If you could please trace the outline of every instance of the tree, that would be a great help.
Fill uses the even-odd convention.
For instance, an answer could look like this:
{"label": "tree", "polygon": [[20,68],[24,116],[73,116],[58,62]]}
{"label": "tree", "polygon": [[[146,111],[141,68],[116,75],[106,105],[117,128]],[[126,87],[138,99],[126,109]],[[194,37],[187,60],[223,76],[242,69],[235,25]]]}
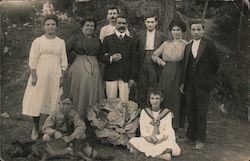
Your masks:
{"label": "tree", "polygon": [[174,18],[175,8],[175,0],[161,0],[161,6],[162,6],[161,10],[163,14],[162,16],[163,20],[163,32],[168,33],[168,28],[170,21]]}
{"label": "tree", "polygon": [[206,0],[204,8],[202,15],[202,19],[201,17],[202,20],[203,22],[206,16],[206,13],[208,8],[209,0]]}

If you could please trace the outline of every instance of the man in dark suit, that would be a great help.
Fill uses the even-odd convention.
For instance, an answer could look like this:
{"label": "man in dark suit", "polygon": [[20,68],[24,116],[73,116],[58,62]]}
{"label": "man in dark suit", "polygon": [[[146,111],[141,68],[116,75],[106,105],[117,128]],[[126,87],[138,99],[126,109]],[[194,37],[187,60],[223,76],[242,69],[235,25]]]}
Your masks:
{"label": "man in dark suit", "polygon": [[158,82],[161,71],[161,67],[157,65],[157,64],[153,62],[151,57],[155,49],[156,49],[164,42],[166,38],[163,33],[155,29],[158,23],[157,17],[154,15],[148,15],[144,17],[145,22],[146,30],[139,32],[136,36],[137,43],[138,61],[139,66],[138,83],[138,101],[139,107],[144,107],[146,103],[147,94],[148,88],[153,87],[157,87]]}
{"label": "man in dark suit", "polygon": [[184,56],[184,67],[183,78],[182,83],[180,89],[181,92],[185,93],[187,109],[188,127],[187,134],[187,138],[195,142],[194,149],[198,150],[203,149],[206,135],[206,126],[207,116],[209,101],[210,91],[214,85],[214,79],[213,81],[214,74],[218,71],[220,64],[219,56],[217,52],[216,48],[212,40],[209,40],[203,37],[204,27],[201,21],[195,21],[190,24],[191,34],[193,38],[193,41],[185,47]]}
{"label": "man in dark suit", "polygon": [[98,58],[100,61],[106,64],[104,71],[104,79],[106,83],[106,90],[107,98],[117,98],[118,94],[119,89],[119,98],[123,101],[128,101],[129,97],[129,87],[133,84],[136,77],[136,70],[137,72],[136,63],[137,63],[135,43],[133,39],[125,34],[127,27],[127,21],[126,17],[122,16],[118,16],[116,22],[116,29],[115,33],[109,36],[105,37],[103,43],[102,47],[102,51]]}

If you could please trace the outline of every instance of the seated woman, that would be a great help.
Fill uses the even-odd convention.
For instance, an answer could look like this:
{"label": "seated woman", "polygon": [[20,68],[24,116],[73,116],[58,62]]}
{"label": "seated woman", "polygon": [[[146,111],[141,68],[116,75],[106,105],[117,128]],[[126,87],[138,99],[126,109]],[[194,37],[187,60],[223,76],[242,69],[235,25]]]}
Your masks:
{"label": "seated woman", "polygon": [[149,89],[148,97],[149,101],[149,106],[141,110],[140,119],[140,129],[141,137],[135,137],[131,139],[128,144],[128,148],[130,149],[130,152],[144,152],[147,157],[151,156],[152,157],[157,157],[161,159],[167,160],[171,160],[172,155],[175,156],[179,156],[181,151],[180,146],[176,143],[175,132],[172,126],[172,115],[171,111],[166,108],[161,108],[161,103],[163,100],[163,93],[161,89]]}

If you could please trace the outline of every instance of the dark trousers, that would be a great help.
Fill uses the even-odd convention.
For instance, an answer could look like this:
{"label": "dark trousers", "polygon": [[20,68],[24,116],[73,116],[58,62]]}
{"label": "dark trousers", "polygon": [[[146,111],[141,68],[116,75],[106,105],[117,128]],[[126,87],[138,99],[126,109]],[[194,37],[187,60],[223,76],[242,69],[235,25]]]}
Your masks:
{"label": "dark trousers", "polygon": [[210,94],[209,89],[205,89],[201,87],[200,87],[191,80],[191,81],[188,82],[187,87],[186,94],[187,116],[188,122],[187,137],[193,140],[193,141],[197,141],[204,142],[206,137],[206,125],[208,108],[209,102],[209,98]]}
{"label": "dark trousers", "polygon": [[145,59],[139,71],[138,80],[138,103],[140,108],[142,108],[147,104],[146,99],[147,101],[147,96],[148,88],[157,87],[158,80],[157,71],[157,64],[152,61],[151,56],[153,53],[153,51],[145,51],[146,57],[145,55]]}

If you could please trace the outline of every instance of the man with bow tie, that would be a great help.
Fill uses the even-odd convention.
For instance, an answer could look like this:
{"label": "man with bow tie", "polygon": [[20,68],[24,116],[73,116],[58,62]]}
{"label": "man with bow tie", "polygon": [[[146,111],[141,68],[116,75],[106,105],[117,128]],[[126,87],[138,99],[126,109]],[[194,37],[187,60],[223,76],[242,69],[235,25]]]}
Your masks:
{"label": "man with bow tie", "polygon": [[181,83],[180,91],[185,94],[186,99],[188,123],[187,138],[195,142],[194,149],[199,150],[203,149],[206,136],[206,126],[207,116],[209,101],[210,91],[215,84],[214,79],[214,74],[218,71],[220,64],[219,56],[213,41],[205,38],[203,35],[204,31],[204,27],[201,21],[195,20],[190,24],[191,33],[193,40],[190,44],[186,45],[184,53],[184,68],[182,84]]}
{"label": "man with bow tie", "polygon": [[127,21],[126,17],[122,16],[118,16],[116,22],[116,28],[115,33],[109,36],[105,37],[103,42],[101,54],[97,57],[100,61],[106,64],[104,71],[104,80],[106,84],[106,92],[107,98],[118,98],[118,90],[119,92],[119,98],[123,101],[129,101],[129,89],[133,84],[136,77],[136,73],[137,69],[136,64],[136,52],[135,43],[133,39],[125,34],[127,27]]}

